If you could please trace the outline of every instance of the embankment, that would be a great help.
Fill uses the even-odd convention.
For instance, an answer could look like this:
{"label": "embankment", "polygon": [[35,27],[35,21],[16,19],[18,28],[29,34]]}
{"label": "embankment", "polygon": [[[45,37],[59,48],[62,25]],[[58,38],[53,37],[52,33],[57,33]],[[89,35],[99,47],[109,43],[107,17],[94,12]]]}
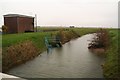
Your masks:
{"label": "embankment", "polygon": [[22,63],[24,63],[30,59],[32,59],[38,55],[38,50],[36,46],[31,42],[33,41],[27,41],[17,44],[11,46],[7,48],[5,53],[1,55],[3,56],[2,59],[3,59],[2,62],[2,67],[3,65],[2,70],[3,72],[8,70],[14,66],[18,65]]}
{"label": "embankment", "polygon": [[[120,78],[120,70],[119,72],[120,68],[120,67],[119,63],[120,65],[119,60],[119,54],[120,46],[119,48],[120,42],[120,36],[119,38],[120,31],[117,29],[109,29],[110,40],[109,38],[110,42],[110,44],[108,49],[107,50],[105,56],[106,54],[105,63],[103,65],[103,72],[105,77],[108,78]],[[113,79],[116,80],[118,79]]]}
{"label": "embankment", "polygon": [[44,37],[51,34],[51,32],[47,32],[43,33],[44,32],[40,33],[28,33],[12,34],[7,34],[2,36],[2,72],[6,72],[11,68],[26,62],[27,61],[31,59],[32,59],[38,55],[43,51],[47,49],[46,48],[44,44]]}

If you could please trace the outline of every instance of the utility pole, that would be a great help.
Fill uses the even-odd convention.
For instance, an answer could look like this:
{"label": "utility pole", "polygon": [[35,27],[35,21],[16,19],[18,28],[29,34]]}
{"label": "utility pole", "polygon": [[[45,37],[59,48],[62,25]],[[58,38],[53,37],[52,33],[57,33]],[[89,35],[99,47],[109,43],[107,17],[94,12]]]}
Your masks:
{"label": "utility pole", "polygon": [[37,31],[37,15],[35,13],[35,21],[36,33]]}

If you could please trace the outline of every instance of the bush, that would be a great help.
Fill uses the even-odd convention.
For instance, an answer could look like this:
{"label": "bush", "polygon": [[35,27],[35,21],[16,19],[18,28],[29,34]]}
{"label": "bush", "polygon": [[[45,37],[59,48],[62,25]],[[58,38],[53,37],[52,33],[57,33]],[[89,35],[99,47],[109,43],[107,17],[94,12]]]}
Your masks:
{"label": "bush", "polygon": [[8,31],[8,27],[4,25],[3,24],[2,29],[3,33],[7,33]]}
{"label": "bush", "polygon": [[32,42],[33,41],[25,41],[25,42],[14,45],[11,46],[6,49],[6,53],[3,53],[2,56],[2,71],[5,72],[11,68],[15,66],[23,63],[30,59],[32,59],[36,56],[38,55],[38,50]]}
{"label": "bush", "polygon": [[109,36],[108,35],[108,31],[104,29],[99,29],[101,30],[98,30],[95,34],[93,39],[89,45],[88,49],[89,47],[89,49],[92,48],[102,48],[106,49],[108,47],[109,39],[108,41]]}

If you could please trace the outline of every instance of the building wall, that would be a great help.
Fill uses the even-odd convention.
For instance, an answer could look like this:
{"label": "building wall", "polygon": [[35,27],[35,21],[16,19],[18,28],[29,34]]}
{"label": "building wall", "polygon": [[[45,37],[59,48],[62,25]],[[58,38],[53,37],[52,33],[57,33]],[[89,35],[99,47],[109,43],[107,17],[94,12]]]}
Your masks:
{"label": "building wall", "polygon": [[18,32],[17,27],[17,17],[4,17],[4,25],[8,27],[8,33],[17,33]]}
{"label": "building wall", "polygon": [[33,31],[34,31],[34,18],[24,17],[19,17],[18,20],[18,32]]}

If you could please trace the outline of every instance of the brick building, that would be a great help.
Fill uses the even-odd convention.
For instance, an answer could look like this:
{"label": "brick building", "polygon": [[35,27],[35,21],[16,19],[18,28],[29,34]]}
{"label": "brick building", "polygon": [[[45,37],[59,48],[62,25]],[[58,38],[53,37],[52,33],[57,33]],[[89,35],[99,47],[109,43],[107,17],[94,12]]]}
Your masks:
{"label": "brick building", "polygon": [[7,26],[7,33],[16,33],[29,32],[33,32],[34,30],[34,17],[30,16],[23,15],[17,14],[6,14],[8,15],[4,15],[4,25]]}

